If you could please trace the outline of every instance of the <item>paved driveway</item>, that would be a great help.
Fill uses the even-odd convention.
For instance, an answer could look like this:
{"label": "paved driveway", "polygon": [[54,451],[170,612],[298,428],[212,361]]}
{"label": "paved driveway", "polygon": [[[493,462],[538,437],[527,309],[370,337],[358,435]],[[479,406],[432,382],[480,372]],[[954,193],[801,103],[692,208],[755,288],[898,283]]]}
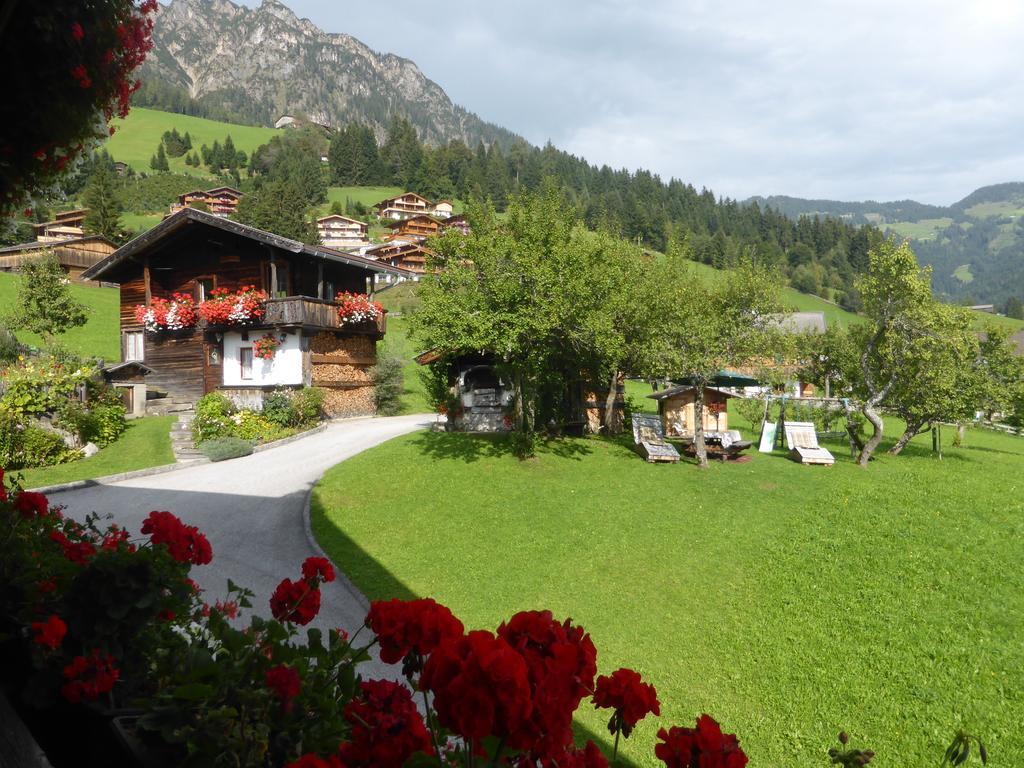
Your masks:
{"label": "paved driveway", "polygon": [[[252,611],[269,616],[269,596],[283,577],[297,578],[302,560],[317,553],[311,547],[304,528],[304,507],[309,490],[325,471],[341,461],[389,439],[426,426],[432,418],[426,414],[402,417],[361,419],[330,424],[325,431],[267,451],[224,462],[198,465],[167,473],[49,494],[53,503],[66,505],[65,513],[80,520],[91,511],[109,514],[137,536],[142,522],[151,510],[170,510],[188,524],[196,524],[208,537],[214,553],[213,563],[192,569],[192,576],[204,589],[209,603],[225,594],[227,578],[256,592]],[[366,612],[364,598],[341,579],[323,587],[322,611],[312,626],[342,627],[351,632],[361,626]],[[334,563],[343,572],[345,563]]]}

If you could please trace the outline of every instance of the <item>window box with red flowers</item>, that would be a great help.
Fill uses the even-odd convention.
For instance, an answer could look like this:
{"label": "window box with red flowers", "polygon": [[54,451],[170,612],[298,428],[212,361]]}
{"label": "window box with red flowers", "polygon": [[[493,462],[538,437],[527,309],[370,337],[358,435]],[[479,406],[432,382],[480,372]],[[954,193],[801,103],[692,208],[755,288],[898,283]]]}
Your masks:
{"label": "window box with red flowers", "polygon": [[196,325],[198,317],[194,300],[190,295],[175,292],[170,299],[155,297],[150,301],[149,305],[136,305],[135,310],[135,318],[138,323],[142,324],[148,333],[156,333],[170,331],[179,331],[192,328]]}
{"label": "window box with red flowers", "polygon": [[250,285],[233,292],[223,288],[213,289],[207,299],[198,305],[198,315],[210,326],[243,326],[255,324],[265,317],[267,295],[265,291],[257,289]]}
{"label": "window box with red flowers", "polygon": [[338,305],[338,312],[339,322],[343,325],[363,325],[376,322],[384,315],[384,309],[380,303],[372,301],[367,295],[348,292],[339,292],[335,300]]}

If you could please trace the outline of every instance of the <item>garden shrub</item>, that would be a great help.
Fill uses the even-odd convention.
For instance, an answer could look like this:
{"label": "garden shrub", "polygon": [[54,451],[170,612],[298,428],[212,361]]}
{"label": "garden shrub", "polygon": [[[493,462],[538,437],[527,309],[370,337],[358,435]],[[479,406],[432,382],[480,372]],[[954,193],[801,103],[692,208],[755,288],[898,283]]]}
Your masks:
{"label": "garden shrub", "polygon": [[192,432],[193,440],[198,444],[209,440],[233,435],[235,425],[230,417],[235,412],[235,406],[227,397],[220,393],[214,392],[203,396],[197,401],[195,409],[196,415],[192,423]]}
{"label": "garden shrub", "polygon": [[199,447],[200,452],[212,461],[216,462],[249,455],[253,452],[253,442],[236,437],[221,437],[203,442]]}
{"label": "garden shrub", "polygon": [[0,465],[11,469],[34,468],[56,465],[82,458],[81,452],[68,447],[59,434],[33,426],[24,426],[8,415],[0,421]]}
{"label": "garden shrub", "polygon": [[280,427],[292,426],[296,421],[296,414],[292,398],[286,391],[278,390],[265,396],[263,400],[263,414],[266,419]]}
{"label": "garden shrub", "polygon": [[321,388],[312,387],[296,391],[292,397],[295,419],[294,426],[311,426],[320,421],[323,415],[324,398],[325,394]]}
{"label": "garden shrub", "polygon": [[9,363],[17,360],[21,350],[19,343],[14,333],[5,327],[0,327],[0,363]]}
{"label": "garden shrub", "polygon": [[375,389],[374,398],[377,415],[390,416],[398,414],[401,409],[401,397],[404,391],[404,380],[401,360],[391,355],[383,354],[378,357],[378,361],[371,372]]}
{"label": "garden shrub", "polygon": [[89,436],[89,441],[101,447],[108,445],[116,440],[127,429],[126,411],[122,404],[100,404],[91,407],[94,430]]}

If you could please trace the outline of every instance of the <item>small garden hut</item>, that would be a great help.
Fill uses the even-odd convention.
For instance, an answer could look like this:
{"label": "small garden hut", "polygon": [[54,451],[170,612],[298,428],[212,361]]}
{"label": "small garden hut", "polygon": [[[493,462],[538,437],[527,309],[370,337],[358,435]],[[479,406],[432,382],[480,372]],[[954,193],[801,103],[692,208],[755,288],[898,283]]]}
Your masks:
{"label": "small garden hut", "polygon": [[[693,438],[696,419],[695,405],[696,395],[696,388],[689,384],[672,387],[647,396],[658,401],[658,409],[666,436],[676,438]],[[704,432],[725,432],[728,428],[727,400],[737,395],[718,388],[707,386],[704,390],[703,425]]]}

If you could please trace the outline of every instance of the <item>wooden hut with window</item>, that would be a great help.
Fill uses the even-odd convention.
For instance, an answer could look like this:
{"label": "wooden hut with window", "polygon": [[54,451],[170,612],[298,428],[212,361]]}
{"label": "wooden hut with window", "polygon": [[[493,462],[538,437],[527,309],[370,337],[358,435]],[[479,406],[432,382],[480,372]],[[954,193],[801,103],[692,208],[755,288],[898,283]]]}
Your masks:
{"label": "wooden hut with window", "polygon": [[[385,317],[355,325],[342,321],[335,298],[337,292],[372,293],[377,275],[409,276],[407,272],[386,263],[317,246],[311,246],[192,208],[184,208],[87,270],[84,277],[120,284],[120,325],[122,360],[144,364],[147,401],[166,398],[189,405],[205,393],[221,390],[242,404],[261,405],[263,392],[279,387],[318,386],[328,388],[327,409],[332,416],[373,413],[373,391],[370,369],[376,362],[376,344],[386,333]],[[211,324],[201,319],[183,327],[149,328],[137,317],[137,307],[151,308],[176,296],[196,305],[227,292],[240,292],[252,285],[252,295],[262,294],[260,315],[248,320],[233,319]],[[259,357],[258,339],[274,347],[270,358]]]}
{"label": "wooden hut with window", "polygon": [[[691,384],[667,388],[647,396],[658,401],[658,408],[666,437],[688,439],[692,439],[697,418],[696,407],[696,389]],[[727,401],[737,395],[724,390],[708,386],[704,390],[704,407],[701,415],[704,432],[724,432],[728,430]]]}

